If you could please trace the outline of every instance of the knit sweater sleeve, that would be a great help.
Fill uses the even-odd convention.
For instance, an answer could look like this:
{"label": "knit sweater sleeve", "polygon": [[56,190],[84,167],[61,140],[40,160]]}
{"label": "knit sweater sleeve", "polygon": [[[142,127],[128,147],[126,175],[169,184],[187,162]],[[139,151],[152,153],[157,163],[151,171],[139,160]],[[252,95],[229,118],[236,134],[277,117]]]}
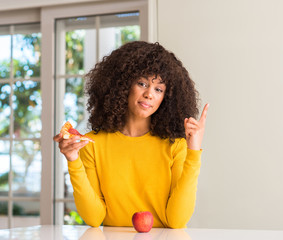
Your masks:
{"label": "knit sweater sleeve", "polygon": [[68,161],[68,169],[70,176],[71,182],[73,187],[74,193],[73,193],[76,206],[79,214],[87,224],[93,227],[97,227],[100,226],[105,217],[106,213],[106,207],[102,193],[101,193],[99,181],[97,174],[95,161],[94,156],[94,143],[90,143],[80,150],[78,159],[72,162]]}
{"label": "knit sweater sleeve", "polygon": [[178,142],[176,147],[173,153],[172,178],[170,194],[167,205],[166,210],[167,223],[169,227],[174,228],[184,228],[186,224],[190,219],[194,211],[196,199],[196,195],[198,179],[201,163],[201,154],[202,150],[198,151],[188,149],[184,138]]}

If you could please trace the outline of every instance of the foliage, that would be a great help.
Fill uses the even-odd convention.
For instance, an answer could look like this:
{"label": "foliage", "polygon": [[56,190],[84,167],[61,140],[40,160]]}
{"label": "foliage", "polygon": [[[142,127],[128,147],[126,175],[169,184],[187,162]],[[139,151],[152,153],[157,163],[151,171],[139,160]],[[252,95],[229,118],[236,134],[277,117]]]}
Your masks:
{"label": "foliage", "polygon": [[[24,213],[24,209],[20,206],[16,204],[13,204],[13,215],[16,216],[25,215]],[[7,215],[8,213],[8,203],[6,202],[1,202],[0,205],[0,215]]]}
{"label": "foliage", "polygon": [[[0,183],[1,191],[8,191],[9,187],[9,177],[10,173],[9,172],[5,172],[0,175]],[[19,182],[19,179],[21,182],[21,179],[19,175],[20,174],[18,174],[14,171],[12,171],[13,179],[14,182]]]}
{"label": "foliage", "polygon": [[64,218],[64,224],[73,225],[86,225],[82,218],[79,215],[76,211],[71,211],[70,210],[69,215],[65,215]]}
{"label": "foliage", "polygon": [[76,31],[71,31],[67,32],[65,36],[66,38],[66,73],[69,74],[82,74],[83,72],[83,58],[84,53],[83,48],[84,50],[83,44],[85,33],[83,30],[74,30]]}
{"label": "foliage", "polygon": [[11,88],[9,84],[0,84],[0,137],[4,137],[8,135],[9,134],[10,118],[9,119],[10,111],[10,105],[9,107],[10,102],[9,97],[11,90]]}
{"label": "foliage", "polygon": [[136,41],[140,39],[140,30],[139,26],[128,26],[124,27],[120,27],[119,30],[120,34],[117,34],[117,38],[121,38],[116,40],[116,47],[117,48],[121,45],[123,45],[128,42],[132,41]]}
{"label": "foliage", "polygon": [[[23,82],[17,81],[13,86],[14,93],[12,99],[13,99],[14,119],[14,132],[17,137],[39,137],[41,128],[40,114],[41,110],[41,96],[40,83],[28,80]],[[24,50],[25,49],[29,51],[33,56],[31,60],[26,57],[18,59],[13,59],[13,66],[14,72],[13,74],[15,78],[22,78],[27,79],[32,76],[40,76],[40,50],[41,38],[40,34],[29,34],[27,35],[14,35],[17,44],[16,49]],[[1,94],[0,97],[0,105],[1,109],[0,112],[9,107],[9,96],[11,92],[11,89],[4,85],[0,85]],[[0,76],[4,78],[9,78],[10,64],[9,60],[3,60],[1,63],[0,72]],[[9,124],[1,124],[0,136],[3,134],[7,135],[9,131]],[[34,127],[40,123],[39,129]],[[8,120],[4,122],[9,122],[9,117]]]}
{"label": "foliage", "polygon": [[[11,84],[0,84],[0,115],[1,119],[0,128],[0,137],[6,137],[9,135],[10,121],[9,112],[11,111],[10,106],[13,108],[13,119],[14,137],[21,138],[40,137],[41,125],[41,92],[39,82],[28,80],[31,77],[36,77],[40,76],[40,48],[41,38],[40,34],[31,34],[27,35],[14,35],[14,40],[15,44],[14,49],[20,52],[28,52],[30,56],[29,58],[18,54],[17,58],[13,59],[14,78],[20,78],[22,79]],[[19,159],[22,159],[25,163],[24,174],[13,174],[14,178],[13,182],[17,182],[24,186],[28,170],[40,148],[39,143],[30,141],[18,142],[14,141],[14,151]],[[1,63],[0,74],[2,78],[10,78],[10,62],[4,59]],[[8,184],[8,172],[0,176],[0,180],[2,185]],[[10,95],[12,92],[11,85],[13,89],[12,104],[10,102]]]}
{"label": "foliage", "polygon": [[40,117],[41,113],[41,105],[40,86],[39,82],[29,81],[25,81],[23,82],[17,81],[14,86],[14,90],[13,103],[15,103],[13,108],[14,110],[14,132],[16,137],[40,137],[41,123]]}
{"label": "foliage", "polygon": [[7,184],[9,180],[9,172],[6,172],[0,175],[0,186],[4,185],[8,185]]}
{"label": "foliage", "polygon": [[9,78],[10,74],[10,63],[9,61],[4,59],[4,61],[3,59],[0,65],[0,79],[3,78]]}

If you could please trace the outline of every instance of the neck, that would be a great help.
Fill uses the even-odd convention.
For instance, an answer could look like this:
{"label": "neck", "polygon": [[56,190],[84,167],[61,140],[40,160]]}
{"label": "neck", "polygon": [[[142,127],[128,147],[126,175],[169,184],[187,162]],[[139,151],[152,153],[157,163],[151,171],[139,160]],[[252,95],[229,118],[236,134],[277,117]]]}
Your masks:
{"label": "neck", "polygon": [[132,137],[137,137],[145,135],[150,129],[150,118],[148,118],[146,119],[136,120],[128,119],[124,127],[121,131],[124,135]]}

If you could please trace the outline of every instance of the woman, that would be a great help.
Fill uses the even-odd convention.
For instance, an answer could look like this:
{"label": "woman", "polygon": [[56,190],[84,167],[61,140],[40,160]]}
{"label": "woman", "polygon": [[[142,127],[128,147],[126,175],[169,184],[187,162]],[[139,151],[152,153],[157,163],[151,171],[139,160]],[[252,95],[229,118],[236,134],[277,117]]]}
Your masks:
{"label": "woman", "polygon": [[68,161],[68,168],[74,191],[75,204],[80,215],[88,225],[96,227],[102,224],[112,226],[132,226],[131,217],[136,211],[149,211],[153,214],[154,220],[153,227],[183,228],[189,220],[194,210],[198,177],[200,168],[201,144],[204,132],[208,103],[204,108],[199,121],[195,119],[198,113],[197,102],[197,92],[186,70],[174,54],[164,49],[160,44],[138,41],[125,44],[107,56],[87,74],[86,91],[89,97],[87,108],[90,114],[89,121],[92,131],[86,135],[96,142],[91,144],[87,141],[77,142],[78,138],[64,140],[61,134],[55,135],[54,140],[59,143],[59,148]]}

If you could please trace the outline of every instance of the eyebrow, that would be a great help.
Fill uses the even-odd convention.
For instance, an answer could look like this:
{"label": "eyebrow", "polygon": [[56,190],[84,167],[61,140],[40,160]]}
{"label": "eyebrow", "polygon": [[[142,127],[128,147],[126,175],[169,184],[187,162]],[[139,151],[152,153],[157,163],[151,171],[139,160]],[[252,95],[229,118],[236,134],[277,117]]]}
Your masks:
{"label": "eyebrow", "polygon": [[[157,83],[159,84],[165,84],[164,80],[161,79],[161,77],[155,77],[152,79],[152,83],[155,79],[156,80],[160,79],[161,80]],[[142,76],[142,78],[147,79],[145,80],[149,81],[148,77],[146,76]]]}

